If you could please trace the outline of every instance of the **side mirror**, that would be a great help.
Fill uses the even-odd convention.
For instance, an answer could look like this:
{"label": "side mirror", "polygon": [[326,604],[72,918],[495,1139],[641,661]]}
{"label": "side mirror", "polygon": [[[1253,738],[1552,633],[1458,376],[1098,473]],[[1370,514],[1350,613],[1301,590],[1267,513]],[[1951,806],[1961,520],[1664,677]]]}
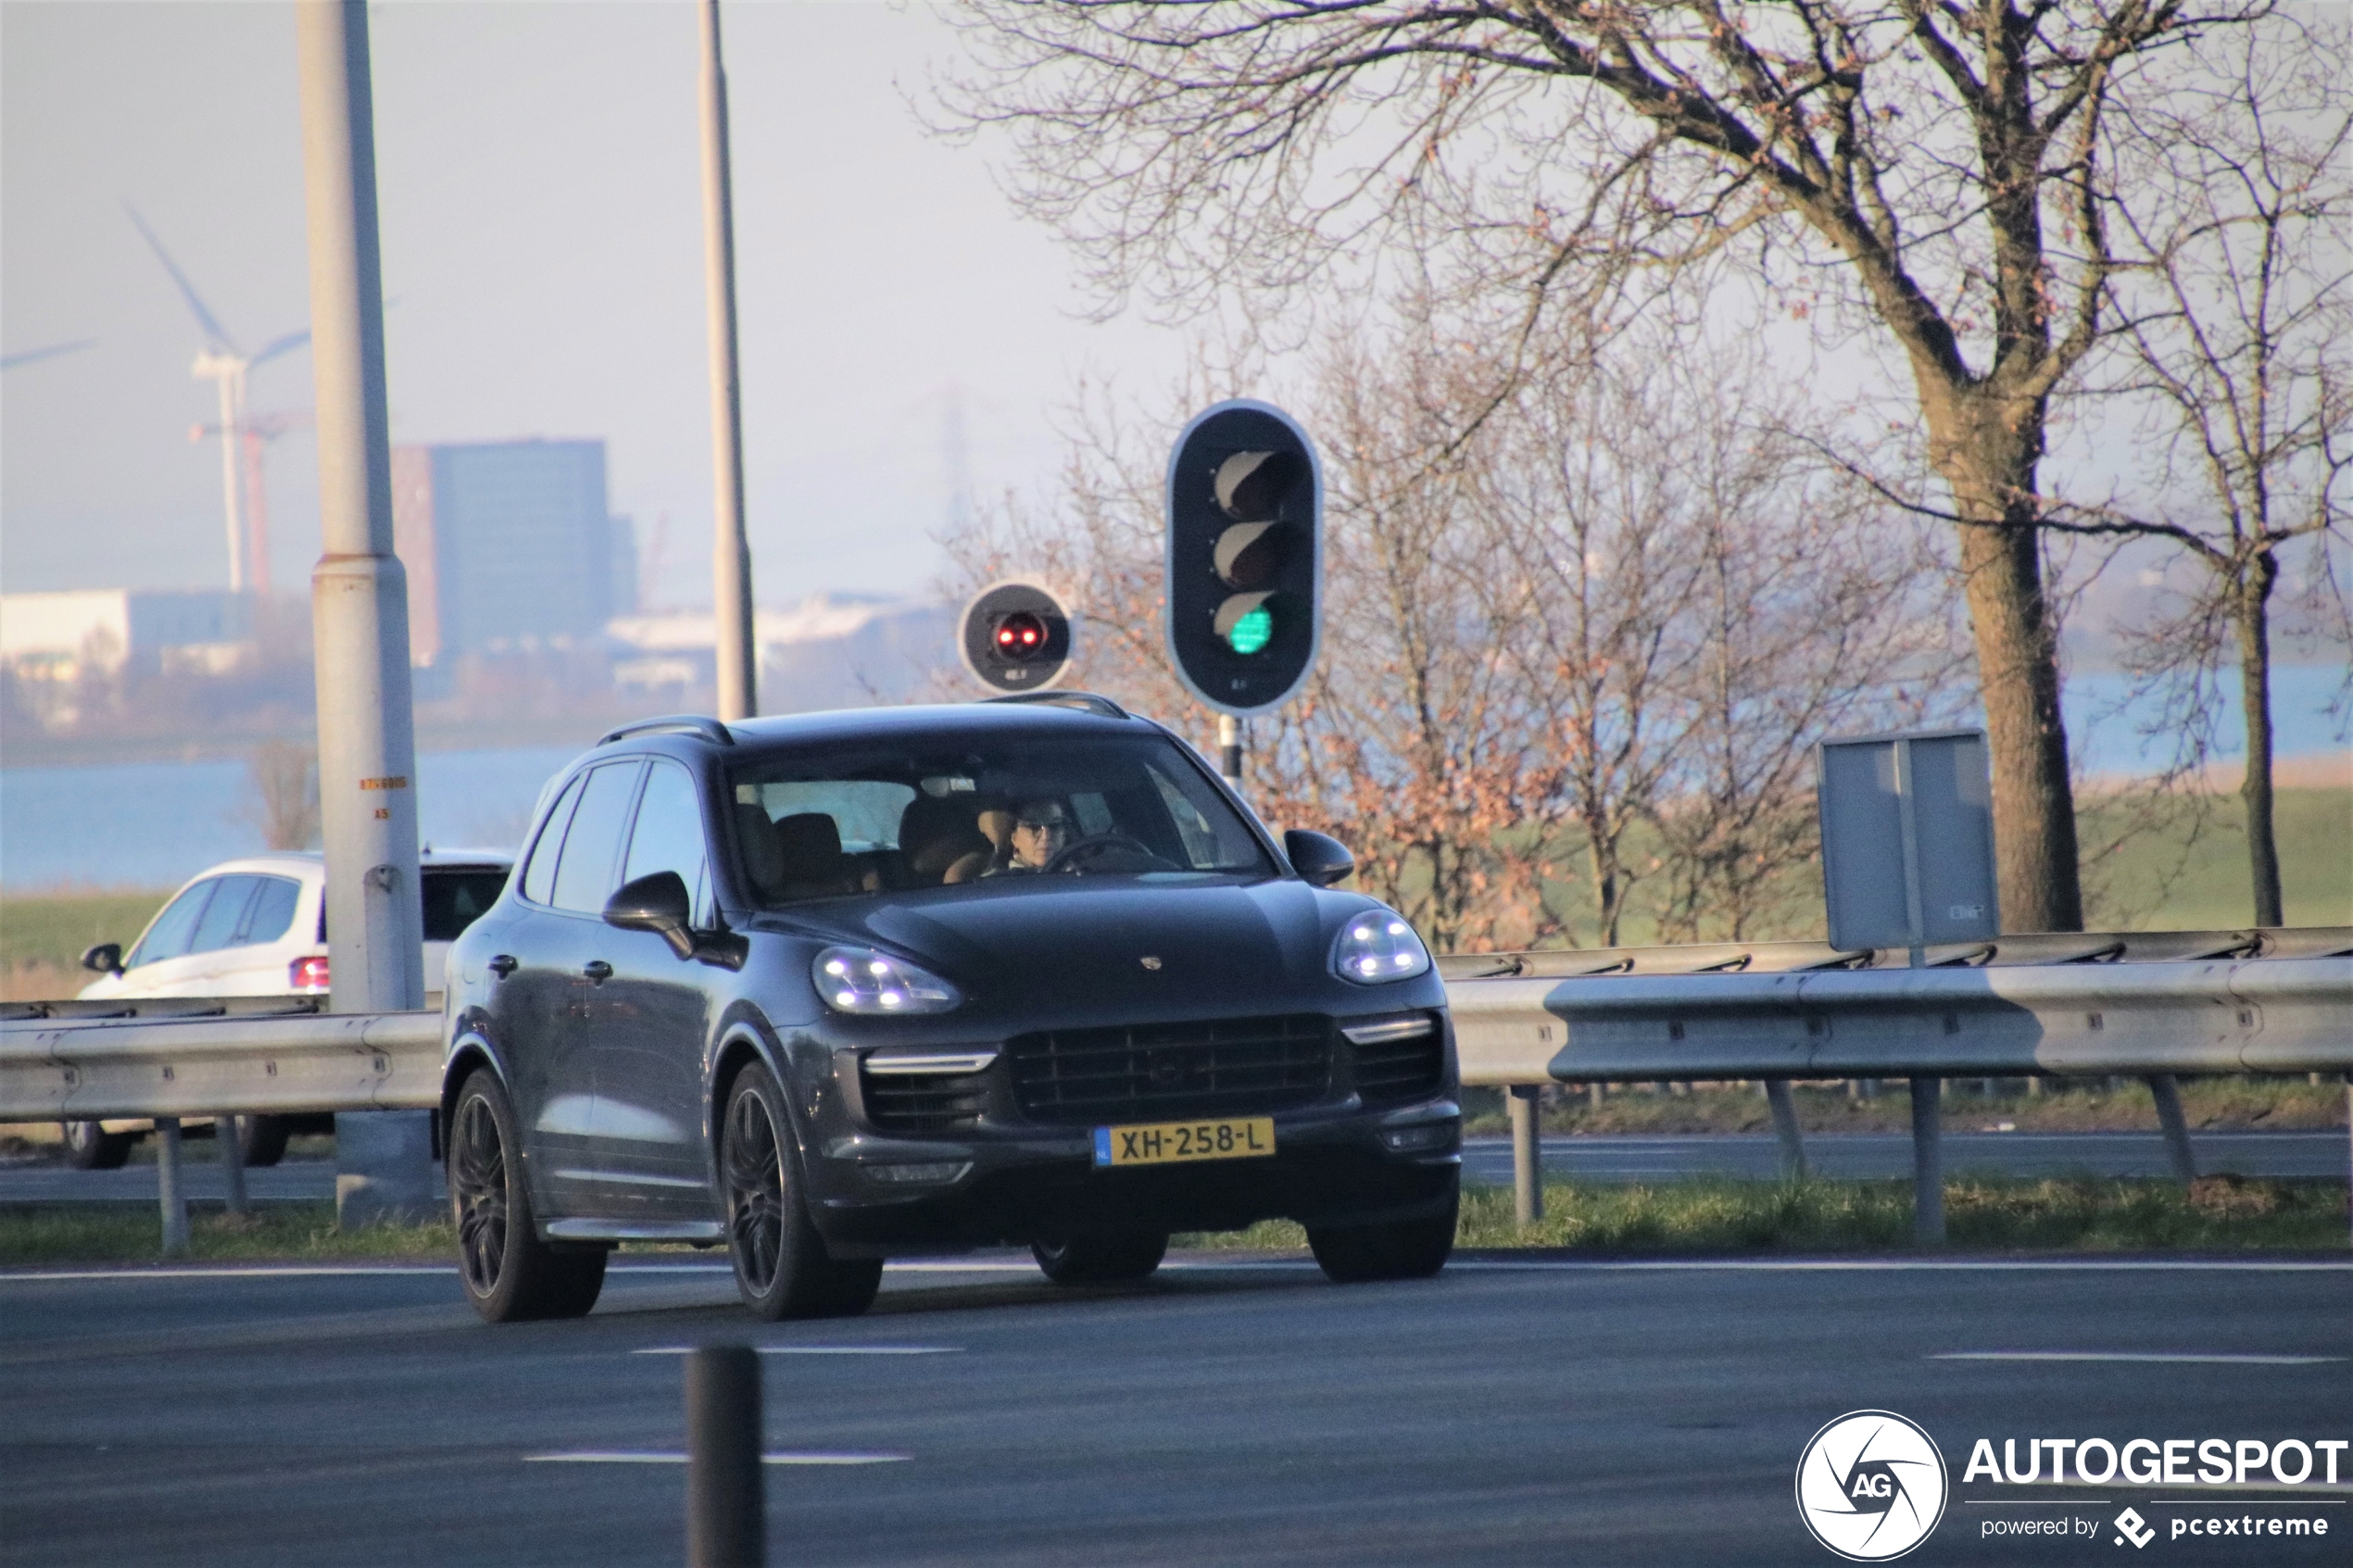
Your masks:
{"label": "side mirror", "polygon": [[1356,868],[1351,852],[1334,838],[1315,832],[1293,829],[1284,834],[1285,852],[1298,876],[1318,887],[1329,887],[1352,875]]}
{"label": "side mirror", "polygon": [[107,975],[117,975],[122,972],[122,950],[120,943],[107,942],[92,946],[84,951],[81,958],[81,966],[89,971]]}
{"label": "side mirror", "polygon": [[662,935],[680,960],[692,957],[696,947],[690,929],[691,897],[682,877],[674,871],[654,872],[626,884],[614,893],[602,911],[605,922],[619,928],[649,931]]}

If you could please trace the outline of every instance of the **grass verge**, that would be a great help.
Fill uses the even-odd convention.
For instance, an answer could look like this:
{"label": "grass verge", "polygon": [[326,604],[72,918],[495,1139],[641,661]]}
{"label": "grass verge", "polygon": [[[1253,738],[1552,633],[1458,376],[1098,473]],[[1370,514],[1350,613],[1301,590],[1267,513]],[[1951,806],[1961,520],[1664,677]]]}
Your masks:
{"label": "grass verge", "polygon": [[[256,1204],[251,1217],[239,1221],[215,1206],[192,1204],[190,1261],[419,1260],[446,1263],[455,1256],[454,1227],[447,1221],[410,1225],[384,1224],[346,1231],[336,1229],[332,1201]],[[75,1263],[153,1262],[159,1257],[160,1223],[156,1204],[88,1203],[0,1206],[0,1267]]]}
{"label": "grass verge", "polygon": [[[1598,1256],[1891,1253],[1911,1250],[1912,1203],[1909,1181],[1810,1180],[1794,1184],[1697,1179],[1660,1185],[1547,1184],[1544,1220],[1525,1229],[1514,1223],[1512,1194],[1503,1187],[1466,1186],[1456,1244],[1463,1248],[1549,1248]],[[2009,1180],[1948,1179],[1945,1195],[1949,1247],[1956,1251],[2347,1251],[2348,1245],[2346,1183],[2206,1177],[2189,1191],[2169,1182],[2083,1179]],[[1298,1249],[1307,1245],[1302,1227],[1278,1220],[1242,1232],[1179,1236],[1176,1245],[1214,1249]]]}
{"label": "grass verge", "polygon": [[[1948,1079],[1941,1103],[1942,1125],[1948,1132],[2005,1131],[2032,1132],[2158,1131],[2152,1095],[2144,1081],[2127,1077],[2111,1087],[2106,1080],[2046,1081],[2044,1094],[2029,1094],[2023,1079],[1993,1079],[1995,1093],[1983,1094],[1978,1078]],[[1541,1114],[1547,1134],[1672,1135],[1721,1133],[1770,1133],[1768,1104],[1760,1088],[1704,1085],[1672,1094],[1644,1084],[1614,1086],[1604,1098],[1548,1086]],[[2241,1075],[2182,1080],[2180,1086],[2185,1118],[2193,1130],[2318,1130],[2346,1126],[2347,1098],[2344,1085],[2332,1078],[2317,1085],[2298,1077]],[[1870,1098],[1851,1098],[1843,1086],[1793,1085],[1793,1100],[1801,1126],[1808,1134],[1910,1132],[1908,1085],[1901,1079],[1882,1080]],[[1508,1131],[1500,1089],[1465,1089],[1466,1133],[1496,1135]]]}
{"label": "grass verge", "polygon": [[[1545,1248],[1597,1256],[1894,1253],[1912,1248],[1909,1182],[1812,1180],[1792,1184],[1698,1179],[1654,1185],[1548,1184],[1544,1221],[1524,1229],[1514,1224],[1508,1189],[1466,1186],[1456,1245],[1465,1248]],[[2347,1186],[2343,1182],[2253,1179],[2224,1175],[2204,1178],[2188,1192],[2170,1182],[2081,1179],[1947,1181],[1946,1204],[1950,1246],[1960,1252],[2347,1251]],[[448,1261],[455,1248],[447,1222],[337,1230],[329,1201],[258,1205],[252,1219],[239,1223],[208,1204],[192,1211],[191,1261],[331,1261],[340,1260]],[[159,1225],[153,1205],[57,1204],[0,1206],[0,1267],[153,1262],[158,1255]],[[1298,1251],[1307,1247],[1304,1230],[1290,1221],[1269,1221],[1241,1232],[1181,1235],[1176,1247],[1214,1250]]]}

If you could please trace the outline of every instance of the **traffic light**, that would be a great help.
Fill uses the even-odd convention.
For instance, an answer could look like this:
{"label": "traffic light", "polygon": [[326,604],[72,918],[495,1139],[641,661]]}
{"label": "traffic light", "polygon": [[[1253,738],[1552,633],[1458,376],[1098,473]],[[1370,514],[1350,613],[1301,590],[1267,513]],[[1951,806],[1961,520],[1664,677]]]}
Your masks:
{"label": "traffic light", "polygon": [[1072,637],[1069,616],[1052,594],[1032,583],[1012,579],[984,589],[966,608],[960,625],[959,646],[966,667],[985,684],[1000,693],[1049,689],[1061,678],[1071,654]]}
{"label": "traffic light", "polygon": [[1239,716],[1267,710],[1290,698],[1314,666],[1320,637],[1320,473],[1312,443],[1289,417],[1267,404],[1231,400],[1194,418],[1180,436],[1168,470],[1165,630],[1173,660],[1192,693],[1214,710]]}

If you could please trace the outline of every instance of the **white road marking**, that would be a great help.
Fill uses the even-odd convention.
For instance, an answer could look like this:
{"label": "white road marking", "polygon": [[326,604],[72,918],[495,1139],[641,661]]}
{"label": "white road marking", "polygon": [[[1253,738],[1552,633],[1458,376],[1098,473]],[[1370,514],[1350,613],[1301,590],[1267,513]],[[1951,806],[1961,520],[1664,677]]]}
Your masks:
{"label": "white road marking", "polygon": [[[1938,1260],[1890,1258],[1854,1260],[1640,1260],[1484,1259],[1450,1261],[1446,1273],[1616,1272],[1729,1272],[1732,1273],[1930,1272],[2254,1273],[2353,1273],[2353,1261],[2298,1260]],[[132,1265],[115,1269],[0,1271],[0,1285],[78,1281],[148,1281],[300,1277],[444,1276],[458,1273],[453,1265],[269,1265],[162,1268]],[[1162,1264],[1164,1272],[1315,1271],[1318,1266],[1307,1260],[1238,1257],[1178,1259]],[[886,1272],[897,1273],[1036,1274],[1035,1263],[914,1261],[888,1262]],[[616,1265],[608,1273],[643,1276],[723,1274],[732,1273],[729,1265],[650,1263]]]}
{"label": "white road marking", "polygon": [[2044,1362],[2057,1361],[2240,1364],[2250,1365],[2306,1365],[2343,1361],[2346,1356],[2246,1353],[2178,1353],[2080,1351],[1977,1351],[1931,1354],[1927,1359],[1944,1361],[2029,1361]]}
{"label": "white road marking", "polygon": [[[962,1347],[875,1345],[869,1346],[759,1345],[752,1347],[758,1353],[770,1355],[917,1356],[963,1352]],[[637,1355],[682,1356],[691,1353],[695,1348],[686,1346],[664,1346],[634,1349],[631,1353]]]}
{"label": "white road marking", "polygon": [[[688,1459],[686,1453],[629,1450],[585,1450],[524,1455],[522,1462],[610,1464],[686,1464]],[[913,1456],[902,1453],[858,1452],[784,1452],[764,1454],[761,1461],[768,1465],[823,1466],[849,1466],[910,1461]]]}

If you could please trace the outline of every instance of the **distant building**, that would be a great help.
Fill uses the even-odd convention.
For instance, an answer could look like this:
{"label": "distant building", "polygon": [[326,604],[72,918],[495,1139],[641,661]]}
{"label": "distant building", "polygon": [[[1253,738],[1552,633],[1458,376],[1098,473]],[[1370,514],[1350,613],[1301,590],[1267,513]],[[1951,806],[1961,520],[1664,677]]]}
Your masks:
{"label": "distant building", "polygon": [[47,724],[70,725],[81,717],[78,695],[88,679],[118,677],[130,669],[144,673],[225,673],[245,660],[253,649],[253,601],[246,594],[220,591],[152,591],[114,589],[0,595],[0,659],[27,706]]}
{"label": "distant building", "polygon": [[116,589],[0,595],[0,657],[19,678],[72,681],[86,671],[112,676],[135,662],[146,668],[171,671],[195,669],[216,674],[236,663],[250,648],[253,633],[253,604],[248,595],[221,591],[155,591]]}
{"label": "distant building", "polygon": [[[934,604],[839,595],[815,596],[790,609],[758,608],[754,618],[761,711],[773,713],[910,699],[923,691],[940,669],[954,664],[952,609]],[[714,614],[701,610],[617,618],[608,628],[615,688],[641,699],[661,695],[682,703],[713,685],[716,636]]]}
{"label": "distant building", "polygon": [[397,447],[393,461],[396,547],[409,577],[412,662],[430,667],[453,655],[493,655],[594,645],[611,617],[635,608],[635,558],[629,523],[608,511],[605,444],[600,441],[528,441]]}

